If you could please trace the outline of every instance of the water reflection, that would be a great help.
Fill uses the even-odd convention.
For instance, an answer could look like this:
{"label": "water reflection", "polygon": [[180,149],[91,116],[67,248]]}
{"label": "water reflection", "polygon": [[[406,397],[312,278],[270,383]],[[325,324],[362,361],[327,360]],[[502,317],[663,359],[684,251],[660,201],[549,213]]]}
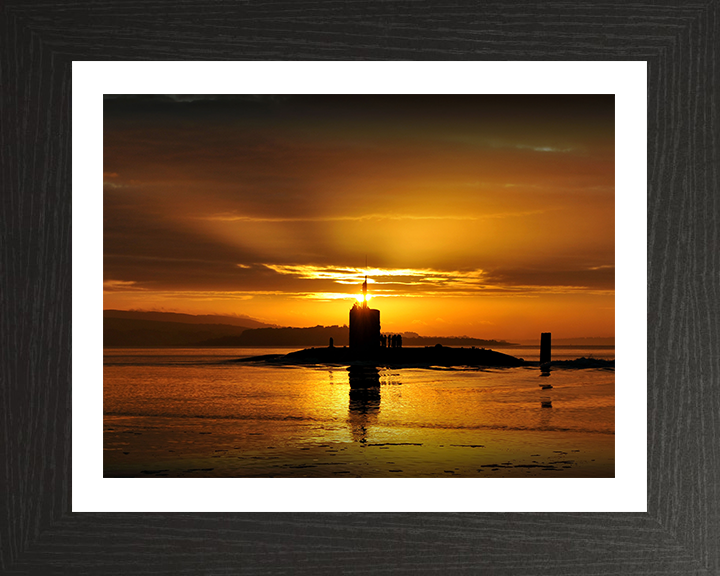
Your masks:
{"label": "water reflection", "polygon": [[[549,377],[551,370],[551,366],[549,362],[540,365],[541,371],[540,377]],[[552,389],[554,387],[546,381],[539,386],[544,390]],[[552,407],[543,402],[542,407]]]}
{"label": "water reflection", "polygon": [[377,422],[380,409],[380,375],[377,368],[364,366],[349,366],[348,370],[350,387],[349,394],[349,415],[348,420],[353,440],[357,442],[367,442],[368,427]]}
{"label": "water reflection", "polygon": [[540,406],[538,424],[538,428],[541,430],[552,430],[555,425],[555,411],[553,408],[553,400],[552,396],[546,395],[540,395]]}

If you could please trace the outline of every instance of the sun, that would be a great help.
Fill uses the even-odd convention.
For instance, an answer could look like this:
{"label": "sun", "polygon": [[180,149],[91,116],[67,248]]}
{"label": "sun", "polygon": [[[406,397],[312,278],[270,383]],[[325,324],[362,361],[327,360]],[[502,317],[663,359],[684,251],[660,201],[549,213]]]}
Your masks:
{"label": "sun", "polygon": [[367,294],[368,295],[359,294],[355,296],[356,300],[361,303],[365,301],[367,301],[371,300],[372,296],[373,295]]}

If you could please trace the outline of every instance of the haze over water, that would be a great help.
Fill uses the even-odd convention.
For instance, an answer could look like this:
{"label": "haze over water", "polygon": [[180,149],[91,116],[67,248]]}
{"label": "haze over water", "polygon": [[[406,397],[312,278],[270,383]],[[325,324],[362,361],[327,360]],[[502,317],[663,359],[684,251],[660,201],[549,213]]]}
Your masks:
{"label": "haze over water", "polygon": [[[351,477],[614,477],[614,369],[554,369],[549,378],[541,378],[537,368],[471,369],[350,369],[338,366],[282,367],[228,362],[237,357],[290,351],[262,349],[106,349],[104,359],[104,476]],[[612,358],[615,351],[607,348],[554,350],[554,359],[585,357]],[[375,381],[380,387],[368,390],[351,390],[350,379]],[[503,351],[533,360],[538,349],[516,348]],[[554,386],[543,391],[540,383]]]}

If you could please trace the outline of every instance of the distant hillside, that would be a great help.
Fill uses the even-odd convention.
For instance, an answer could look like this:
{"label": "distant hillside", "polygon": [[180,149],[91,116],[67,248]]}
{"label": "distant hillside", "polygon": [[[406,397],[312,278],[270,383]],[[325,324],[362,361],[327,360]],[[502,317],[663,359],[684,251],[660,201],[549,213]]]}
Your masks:
{"label": "distant hillside", "polygon": [[195,315],[165,312],[144,311],[132,310],[104,310],[103,313],[104,318],[117,318],[141,320],[148,320],[189,324],[220,324],[253,328],[270,327],[272,325],[258,321],[252,318],[244,316],[214,315]]}
{"label": "distant hillside", "polygon": [[240,326],[217,324],[204,324],[173,322],[164,322],[152,320],[142,320],[130,318],[121,318],[105,317],[103,324],[103,346],[108,348],[115,347],[154,347],[177,346],[196,346],[200,342],[208,339],[240,335],[246,329]]}
{"label": "distant hillside", "polygon": [[287,346],[309,347],[328,346],[330,337],[334,338],[334,346],[348,346],[349,331],[347,326],[333,326],[327,327],[317,326],[308,328],[267,328],[247,329],[242,334],[235,336],[226,336],[207,340],[198,344],[202,346],[218,346],[227,347],[260,346],[264,347]]}
{"label": "distant hillside", "polygon": [[[274,347],[281,346],[304,347],[327,347],[331,337],[334,341],[334,345],[340,347],[349,345],[349,331],[347,326],[320,326],[301,328],[270,326],[251,318],[215,315],[195,315],[160,312],[105,310],[103,341],[104,347],[170,347],[174,346],[199,347],[205,346],[226,347]],[[465,337],[423,337],[413,332],[403,332],[403,346],[434,346],[438,344],[454,347],[482,347],[487,348],[513,346],[504,341],[487,340]]]}

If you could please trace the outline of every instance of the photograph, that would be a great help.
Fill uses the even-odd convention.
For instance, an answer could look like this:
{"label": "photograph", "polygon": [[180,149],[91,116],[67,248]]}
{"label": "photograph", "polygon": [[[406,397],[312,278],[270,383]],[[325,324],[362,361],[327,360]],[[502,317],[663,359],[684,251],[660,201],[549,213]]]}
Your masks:
{"label": "photograph", "polygon": [[615,478],[615,94],[103,94],[103,440],[103,478]]}

